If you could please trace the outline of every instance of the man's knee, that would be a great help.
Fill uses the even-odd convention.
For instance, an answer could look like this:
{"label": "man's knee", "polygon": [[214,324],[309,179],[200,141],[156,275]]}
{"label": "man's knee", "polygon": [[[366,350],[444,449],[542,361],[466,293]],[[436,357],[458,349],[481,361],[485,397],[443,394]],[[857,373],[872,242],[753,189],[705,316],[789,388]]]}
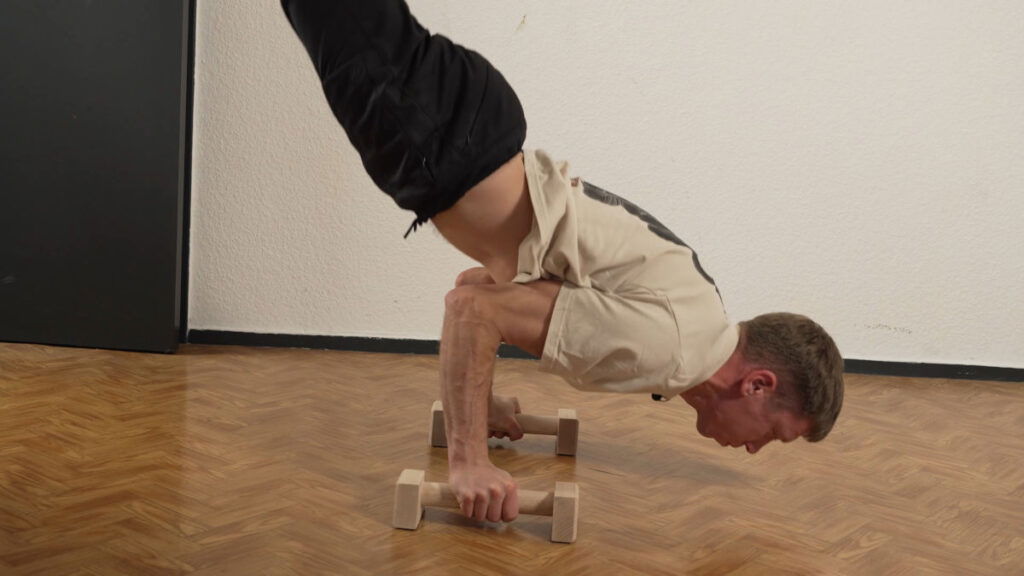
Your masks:
{"label": "man's knee", "polygon": [[476,285],[471,284],[457,287],[449,291],[445,297],[445,317],[477,321],[491,321],[490,293]]}
{"label": "man's knee", "polygon": [[471,315],[475,316],[481,314],[483,305],[481,296],[475,286],[471,285],[465,285],[454,288],[445,295],[445,306],[446,314]]}
{"label": "man's knee", "polygon": [[455,283],[456,288],[464,286],[492,284],[496,283],[494,279],[485,267],[474,267],[461,272],[457,277]]}

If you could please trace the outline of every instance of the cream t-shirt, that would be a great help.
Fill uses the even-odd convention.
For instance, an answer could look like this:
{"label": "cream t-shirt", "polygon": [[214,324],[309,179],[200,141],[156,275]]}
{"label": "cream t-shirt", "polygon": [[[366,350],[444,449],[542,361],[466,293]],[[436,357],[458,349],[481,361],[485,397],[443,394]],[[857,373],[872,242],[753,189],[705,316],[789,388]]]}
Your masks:
{"label": "cream t-shirt", "polygon": [[738,342],[738,327],[728,322],[716,285],[702,269],[694,252],[649,214],[629,202],[578,178],[569,178],[567,163],[553,161],[544,151],[526,150],[524,155],[529,191],[535,216],[532,229],[519,248],[518,283],[555,278],[565,281],[556,301],[541,361],[541,369],[560,375],[572,385],[583,390],[629,393],[654,393],[670,398],[708,379],[730,357]]}

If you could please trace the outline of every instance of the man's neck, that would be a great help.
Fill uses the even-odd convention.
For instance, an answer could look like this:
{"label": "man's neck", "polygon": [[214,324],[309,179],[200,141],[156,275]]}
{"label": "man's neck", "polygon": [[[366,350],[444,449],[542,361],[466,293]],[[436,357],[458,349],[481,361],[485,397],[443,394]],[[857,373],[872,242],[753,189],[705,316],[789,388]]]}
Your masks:
{"label": "man's neck", "polygon": [[697,401],[710,395],[715,395],[735,382],[741,377],[746,367],[746,363],[741,350],[741,346],[737,344],[737,347],[723,365],[704,382],[682,393],[684,400],[691,401]]}

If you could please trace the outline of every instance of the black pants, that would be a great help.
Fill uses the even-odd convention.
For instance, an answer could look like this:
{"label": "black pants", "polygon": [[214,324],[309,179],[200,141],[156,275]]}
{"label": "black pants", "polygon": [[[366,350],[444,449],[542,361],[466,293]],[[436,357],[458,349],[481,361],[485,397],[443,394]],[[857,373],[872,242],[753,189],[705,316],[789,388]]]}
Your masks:
{"label": "black pants", "polygon": [[401,207],[417,214],[412,228],[455,204],[462,195],[521,150],[526,135],[526,122],[519,100],[502,75],[479,54],[429,32],[416,21],[403,0],[281,0],[286,15],[313,61],[332,111],[361,157],[364,166],[376,185]]}

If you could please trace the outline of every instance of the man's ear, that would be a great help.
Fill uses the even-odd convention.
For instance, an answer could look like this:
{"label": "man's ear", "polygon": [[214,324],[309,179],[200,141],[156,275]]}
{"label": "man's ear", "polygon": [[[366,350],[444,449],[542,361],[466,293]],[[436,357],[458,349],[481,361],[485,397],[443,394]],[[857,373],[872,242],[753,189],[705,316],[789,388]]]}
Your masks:
{"label": "man's ear", "polygon": [[745,396],[758,394],[767,395],[775,393],[778,388],[778,379],[776,375],[773,371],[766,369],[757,369],[748,373],[744,379],[743,384],[743,394]]}

